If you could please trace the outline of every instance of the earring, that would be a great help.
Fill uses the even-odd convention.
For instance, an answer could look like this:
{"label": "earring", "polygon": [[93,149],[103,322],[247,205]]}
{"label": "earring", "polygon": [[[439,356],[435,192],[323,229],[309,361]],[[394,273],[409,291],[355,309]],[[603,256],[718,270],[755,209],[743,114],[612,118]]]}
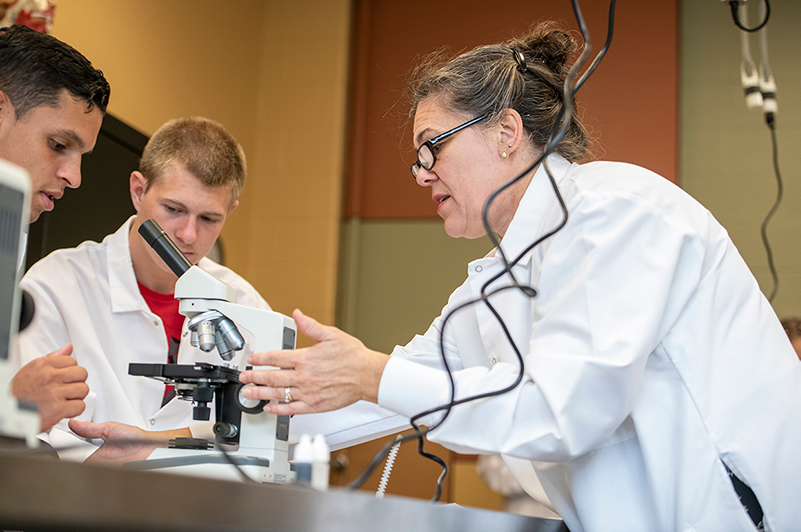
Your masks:
{"label": "earring", "polygon": [[506,158],[508,157],[508,153],[505,151],[504,151],[501,153],[501,157],[505,159]]}

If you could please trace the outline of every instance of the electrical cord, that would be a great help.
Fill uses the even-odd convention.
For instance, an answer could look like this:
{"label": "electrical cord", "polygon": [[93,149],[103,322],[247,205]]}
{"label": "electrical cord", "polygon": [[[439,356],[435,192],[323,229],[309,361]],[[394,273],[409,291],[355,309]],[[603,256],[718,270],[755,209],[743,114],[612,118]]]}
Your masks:
{"label": "electrical cord", "polygon": [[[751,109],[762,109],[765,116],[765,121],[770,131],[772,146],[772,159],[777,185],[777,194],[775,202],[761,224],[760,232],[773,285],[768,301],[772,304],[778,292],[779,280],[767,232],[768,225],[781,203],[783,192],[783,184],[779,168],[775,118],[778,110],[776,95],[776,86],[769,62],[766,24],[770,14],[769,0],[762,0],[760,7],[760,15],[763,20],[758,26],[752,29],[745,28],[741,21],[748,24],[748,13],[745,3],[731,0],[730,3],[737,27],[742,30],[741,39],[742,60],[741,65],[741,79],[745,92],[747,106]],[[761,63],[757,73],[751,55],[748,33],[760,30]]]}
{"label": "electrical cord", "polygon": [[772,145],[772,155],[773,163],[777,184],[777,195],[773,206],[765,217],[760,230],[761,236],[766,252],[769,269],[773,280],[773,288],[768,299],[772,304],[778,292],[779,282],[778,274],[775,267],[772,251],[769,242],[767,232],[768,224],[779,207],[783,196],[783,183],[780,172],[778,158],[778,149],[775,126],[775,119],[772,113],[766,114],[766,121],[770,130]]}
{"label": "electrical cord", "polygon": [[260,483],[248,475],[240,465],[236,463],[233,456],[225,449],[225,445],[215,442],[215,449],[221,452],[225,460],[235,469],[242,480],[246,483],[255,484]]}
{"label": "electrical cord", "polygon": [[401,436],[398,436],[387,457],[386,462],[376,494],[376,498],[383,498],[394,463],[400,448],[400,442]]}
{"label": "electrical cord", "polygon": [[[450,399],[447,403],[413,416],[409,421],[416,433],[403,437],[400,442],[418,439],[418,453],[437,462],[443,469],[437,481],[436,492],[432,502],[438,501],[441,495],[442,483],[448,471],[447,464],[439,458],[424,451],[424,436],[443,424],[454,406],[506,393],[517,387],[522,381],[525,373],[523,356],[501,316],[489,301],[489,297],[509,289],[517,289],[528,297],[536,297],[536,288],[521,284],[515,279],[512,269],[525,256],[537,246],[555,234],[567,224],[568,210],[547,163],[547,156],[554,152],[571,125],[574,111],[573,99],[577,91],[594,71],[610,47],[614,26],[614,12],[616,0],[610,1],[607,37],[605,44],[583,75],[573,84],[578,72],[586,60],[591,50],[590,36],[577,0],[570,0],[584,40],[584,47],[580,56],[571,68],[565,80],[563,90],[563,104],[541,155],[527,169],[492,193],[487,200],[482,211],[482,221],[486,232],[502,261],[505,267],[483,286],[479,298],[463,303],[444,316],[440,333],[440,353],[444,367],[448,376]],[[514,383],[502,389],[455,400],[455,382],[445,353],[444,334],[446,324],[455,313],[482,301],[488,308],[500,325],[508,342],[514,351],[518,362],[518,373]],[[507,258],[500,243],[489,222],[488,215],[490,206],[499,195],[534,170],[541,163],[543,164],[562,211],[562,219],[556,227],[540,237],[510,262]],[[374,458],[362,474],[349,485],[349,489],[356,489],[367,479],[381,462],[396,442],[392,441],[385,445]],[[421,428],[418,423],[422,418],[444,410],[443,416],[429,427]],[[488,287],[506,274],[512,278],[512,284],[487,293]]]}
{"label": "electrical cord", "polygon": [[[760,91],[760,76],[752,57],[750,43],[749,33],[744,31],[740,33],[741,40],[741,82],[746,98],[746,103],[749,109],[757,109],[762,107],[763,103],[762,95]],[[740,19],[744,25],[748,23],[748,10],[744,3],[739,6]]]}
{"label": "electrical cord", "polygon": [[763,0],[766,7],[765,13],[762,22],[753,28],[747,28],[741,23],[738,10],[741,0],[728,0],[735,25],[740,29],[747,32],[756,32],[763,28],[767,23],[770,16],[770,7],[769,0]]}
{"label": "electrical cord", "polygon": [[[766,27],[759,32],[760,39],[761,61],[759,72],[759,88],[761,93],[766,123],[770,131],[772,146],[772,156],[777,185],[777,196],[773,206],[766,216],[761,226],[760,232],[765,249],[769,268],[773,281],[773,288],[768,299],[772,304],[777,294],[779,286],[779,280],[767,234],[767,226],[781,203],[783,191],[783,184],[779,168],[775,118],[778,108],[776,97],[776,86],[769,62],[767,31]],[[766,20],[770,10],[768,0],[764,0],[760,5],[760,13]]]}

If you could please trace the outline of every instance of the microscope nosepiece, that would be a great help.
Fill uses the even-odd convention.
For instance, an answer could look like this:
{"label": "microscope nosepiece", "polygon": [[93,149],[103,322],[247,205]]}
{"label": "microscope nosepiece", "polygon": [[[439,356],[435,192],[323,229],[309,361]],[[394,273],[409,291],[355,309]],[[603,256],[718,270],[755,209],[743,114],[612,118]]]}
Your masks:
{"label": "microscope nosepiece", "polygon": [[190,342],[193,347],[198,347],[205,352],[210,352],[216,346],[221,358],[226,361],[230,361],[234,355],[233,351],[239,351],[243,349],[245,341],[234,322],[218,311],[212,310],[197,315],[190,319],[188,327],[192,334]]}

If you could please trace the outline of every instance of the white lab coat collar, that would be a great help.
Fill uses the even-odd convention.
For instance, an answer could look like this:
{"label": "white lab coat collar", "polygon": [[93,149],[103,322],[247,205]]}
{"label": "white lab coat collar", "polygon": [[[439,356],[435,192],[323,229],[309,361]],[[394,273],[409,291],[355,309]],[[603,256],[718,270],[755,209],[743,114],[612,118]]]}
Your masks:
{"label": "white lab coat collar", "polygon": [[111,309],[113,313],[129,312],[147,310],[147,305],[139,290],[132,263],[129,244],[129,236],[131,224],[134,217],[133,215],[114,233],[104,239],[108,246],[107,262],[109,281],[109,293],[111,301]]}
{"label": "white lab coat collar", "polygon": [[[532,244],[532,232],[537,232],[538,237],[553,228],[551,227],[541,227],[546,216],[553,207],[558,206],[550,180],[543,164],[540,164],[527,188],[503,239],[500,244],[508,260],[513,260],[527,247]],[[547,159],[548,165],[555,180],[559,186],[572,164],[558,154],[550,154]],[[521,261],[521,265],[526,264],[530,258],[526,257]]]}

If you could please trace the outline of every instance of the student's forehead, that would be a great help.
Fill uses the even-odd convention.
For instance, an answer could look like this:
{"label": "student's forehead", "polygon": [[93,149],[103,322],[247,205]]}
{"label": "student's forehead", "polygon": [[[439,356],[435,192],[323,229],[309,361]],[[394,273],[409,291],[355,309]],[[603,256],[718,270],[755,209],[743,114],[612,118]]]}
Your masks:
{"label": "student's forehead", "polygon": [[63,99],[61,105],[51,105],[43,104],[30,109],[21,117],[17,119],[18,124],[36,128],[48,134],[56,134],[64,136],[75,142],[81,149],[88,150],[94,147],[102,122],[103,114],[95,105],[90,110],[84,100],[77,101],[68,96],[66,103]]}
{"label": "student's forehead", "polygon": [[157,180],[150,189],[151,195],[159,200],[169,202],[193,210],[210,214],[224,214],[228,207],[232,204],[230,187],[209,187],[196,180],[193,184],[189,179],[177,184],[178,179],[173,178],[163,181]]}

